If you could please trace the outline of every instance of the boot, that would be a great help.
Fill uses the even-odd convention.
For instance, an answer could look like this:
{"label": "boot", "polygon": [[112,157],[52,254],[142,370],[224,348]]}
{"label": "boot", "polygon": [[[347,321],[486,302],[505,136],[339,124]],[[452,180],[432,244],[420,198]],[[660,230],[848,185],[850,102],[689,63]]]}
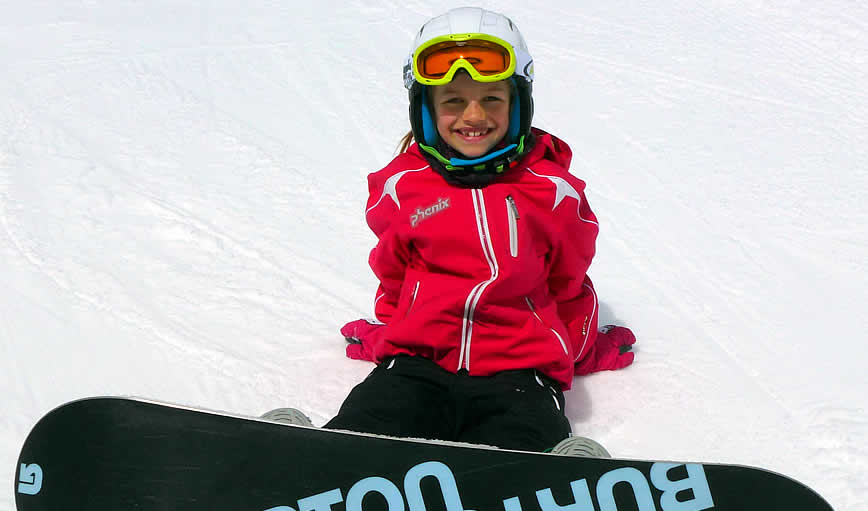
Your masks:
{"label": "boot", "polygon": [[612,458],[605,448],[597,442],[589,438],[578,436],[571,436],[561,441],[551,450],[551,454],[555,454],[580,457]]}
{"label": "boot", "polygon": [[262,415],[261,419],[279,423],[283,423],[309,427],[313,427],[311,420],[302,412],[300,410],[293,408],[279,408],[270,411]]}

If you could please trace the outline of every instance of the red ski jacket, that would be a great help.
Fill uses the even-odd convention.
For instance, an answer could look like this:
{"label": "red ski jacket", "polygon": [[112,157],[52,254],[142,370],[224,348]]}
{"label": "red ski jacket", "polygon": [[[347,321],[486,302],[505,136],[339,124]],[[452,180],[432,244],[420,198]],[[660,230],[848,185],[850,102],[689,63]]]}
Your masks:
{"label": "red ski jacket", "polygon": [[398,354],[420,355],[432,360],[448,371],[484,376],[506,370],[535,368],[560,383],[564,389],[570,388],[574,374],[589,374],[597,331],[598,305],[594,288],[586,273],[594,254],[598,223],[584,196],[585,183],[568,172],[572,152],[566,144],[550,134],[536,130],[537,142],[529,154],[494,183],[478,189],[454,187],[427,164],[415,144],[378,172],[370,174],[366,221],[379,240],[368,261],[380,282],[375,304],[375,314],[384,324],[366,347],[375,363]]}

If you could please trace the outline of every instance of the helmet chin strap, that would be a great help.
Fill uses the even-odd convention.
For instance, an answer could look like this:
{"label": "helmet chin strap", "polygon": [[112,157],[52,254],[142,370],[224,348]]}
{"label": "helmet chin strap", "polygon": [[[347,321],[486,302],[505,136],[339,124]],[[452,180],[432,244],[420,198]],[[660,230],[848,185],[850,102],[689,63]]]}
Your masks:
{"label": "helmet chin strap", "polygon": [[518,147],[517,144],[511,144],[501,149],[474,159],[468,159],[453,157],[449,159],[450,164],[454,166],[473,166],[486,163],[487,162],[495,159],[509,152]]}
{"label": "helmet chin strap", "polygon": [[500,174],[509,168],[513,162],[523,155],[528,147],[526,137],[522,136],[517,144],[513,143],[499,149],[490,152],[477,158],[466,158],[459,156],[447,156],[443,154],[444,150],[448,155],[452,147],[447,146],[441,141],[433,146],[419,143],[419,147],[423,152],[432,157],[449,173],[483,172],[496,174]]}

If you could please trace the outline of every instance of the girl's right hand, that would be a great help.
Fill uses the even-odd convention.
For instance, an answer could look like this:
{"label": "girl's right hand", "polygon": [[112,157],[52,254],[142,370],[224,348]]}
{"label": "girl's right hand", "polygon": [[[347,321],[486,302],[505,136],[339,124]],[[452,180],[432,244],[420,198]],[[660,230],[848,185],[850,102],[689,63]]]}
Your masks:
{"label": "girl's right hand", "polygon": [[359,319],[348,323],[343,326],[340,331],[347,341],[346,354],[349,358],[357,360],[375,361],[374,355],[372,349],[376,339],[385,324],[375,319]]}

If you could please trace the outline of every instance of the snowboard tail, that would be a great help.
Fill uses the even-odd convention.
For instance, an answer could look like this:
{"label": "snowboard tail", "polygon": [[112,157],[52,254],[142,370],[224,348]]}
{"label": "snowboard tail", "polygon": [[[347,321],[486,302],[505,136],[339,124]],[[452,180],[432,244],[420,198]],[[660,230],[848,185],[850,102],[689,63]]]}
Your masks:
{"label": "snowboard tail", "polygon": [[37,423],[25,442],[17,465],[16,502],[18,511],[54,511],[76,509],[95,511],[141,510],[278,511],[554,511],[566,508],[570,511],[693,511],[712,510],[765,511],[774,509],[828,511],[832,509],[817,493],[793,479],[757,468],[707,463],[681,463],[573,457],[382,437],[296,426],[130,398],[90,398],[60,406]]}

